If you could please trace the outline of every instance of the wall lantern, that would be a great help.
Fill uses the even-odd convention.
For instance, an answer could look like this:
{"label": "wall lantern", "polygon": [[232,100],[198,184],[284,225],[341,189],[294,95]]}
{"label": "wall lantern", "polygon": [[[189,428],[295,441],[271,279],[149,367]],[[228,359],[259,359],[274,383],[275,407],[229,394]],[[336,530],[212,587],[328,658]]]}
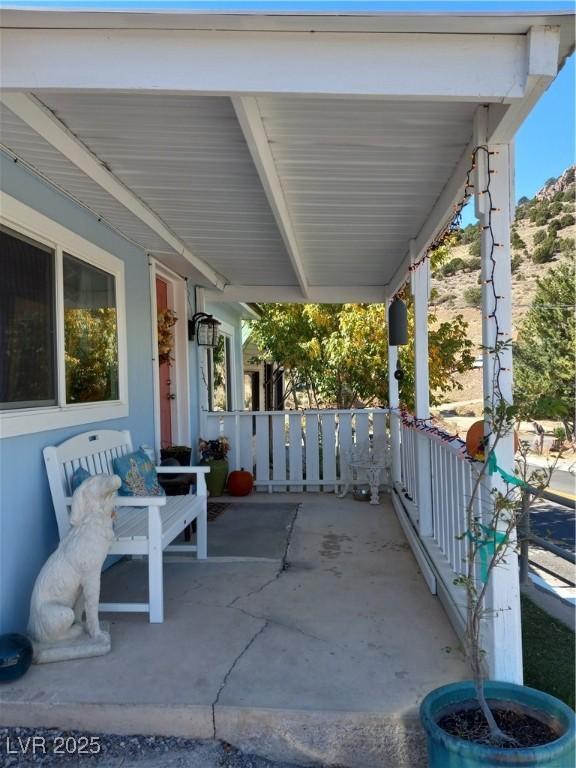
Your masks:
{"label": "wall lantern", "polygon": [[203,312],[198,312],[193,315],[192,319],[188,321],[188,334],[190,341],[196,338],[198,346],[211,347],[216,347],[218,342],[220,322],[211,315]]}
{"label": "wall lantern", "polygon": [[388,329],[389,345],[392,346],[406,345],[408,342],[408,327],[407,308],[405,303],[401,300],[396,298],[392,302],[389,307],[388,318]]}

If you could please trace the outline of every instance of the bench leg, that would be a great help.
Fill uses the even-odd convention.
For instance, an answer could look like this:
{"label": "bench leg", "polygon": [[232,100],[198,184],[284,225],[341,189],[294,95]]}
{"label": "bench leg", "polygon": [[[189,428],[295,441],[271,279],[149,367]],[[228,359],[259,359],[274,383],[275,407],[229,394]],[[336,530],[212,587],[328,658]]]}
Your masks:
{"label": "bench leg", "polygon": [[197,559],[207,559],[207,500],[205,496],[203,502],[203,506],[202,510],[196,519],[197,527]]}
{"label": "bench leg", "polygon": [[149,619],[150,623],[162,623],[164,619],[163,612],[163,556],[161,544],[162,540],[161,521],[158,507],[149,508],[149,528],[148,532],[149,538],[148,568],[149,578]]}

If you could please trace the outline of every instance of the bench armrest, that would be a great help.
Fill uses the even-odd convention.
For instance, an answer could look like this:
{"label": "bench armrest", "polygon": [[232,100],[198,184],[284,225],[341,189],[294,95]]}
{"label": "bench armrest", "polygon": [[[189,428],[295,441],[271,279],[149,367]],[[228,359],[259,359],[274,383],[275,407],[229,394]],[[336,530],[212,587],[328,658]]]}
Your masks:
{"label": "bench armrest", "polygon": [[210,466],[181,466],[156,466],[155,468],[157,473],[170,474],[206,474],[210,472]]}
{"label": "bench armrest", "polygon": [[[136,496],[116,496],[114,502],[114,506],[119,507],[139,507],[162,506],[166,505],[167,501],[167,496],[161,496],[146,497]],[[72,502],[72,497],[67,497],[65,500],[67,507],[71,506]]]}

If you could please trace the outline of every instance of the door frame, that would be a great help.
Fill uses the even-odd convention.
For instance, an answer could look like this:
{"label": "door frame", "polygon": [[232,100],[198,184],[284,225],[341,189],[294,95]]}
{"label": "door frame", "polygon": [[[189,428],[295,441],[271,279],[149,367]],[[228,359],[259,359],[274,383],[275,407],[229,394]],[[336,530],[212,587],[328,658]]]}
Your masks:
{"label": "door frame", "polygon": [[174,327],[175,337],[172,385],[172,392],[177,396],[172,403],[172,439],[174,444],[191,445],[189,368],[188,351],[188,301],[186,280],[178,275],[155,259],[150,257],[151,326],[154,402],[154,447],[159,461],[160,458],[161,434],[160,421],[160,397],[157,322],[156,277],[168,284],[168,303],[179,318]]}

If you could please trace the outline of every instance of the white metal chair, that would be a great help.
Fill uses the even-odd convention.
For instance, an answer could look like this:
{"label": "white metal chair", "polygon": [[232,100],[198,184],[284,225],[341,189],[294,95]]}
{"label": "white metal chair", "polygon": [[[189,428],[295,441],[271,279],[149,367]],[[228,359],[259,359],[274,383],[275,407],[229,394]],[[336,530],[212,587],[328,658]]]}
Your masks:
{"label": "white metal chair", "polygon": [[[207,495],[205,474],[211,470],[206,466],[174,467],[156,467],[157,472],[175,474],[192,473],[196,475],[196,491],[184,496],[116,497],[117,517],[114,524],[115,538],[110,549],[110,555],[148,555],[149,603],[102,603],[99,610],[123,612],[147,612],[151,623],[163,623],[163,551],[195,552],[198,559],[207,558]],[[129,431],[99,430],[78,435],[56,446],[46,447],[43,452],[60,538],[69,530],[69,514],[72,498],[70,483],[74,471],[81,466],[92,474],[106,473],[113,474],[113,459],[133,451],[132,440]],[[197,545],[187,544],[171,545],[174,540],[193,520],[197,520]]]}

